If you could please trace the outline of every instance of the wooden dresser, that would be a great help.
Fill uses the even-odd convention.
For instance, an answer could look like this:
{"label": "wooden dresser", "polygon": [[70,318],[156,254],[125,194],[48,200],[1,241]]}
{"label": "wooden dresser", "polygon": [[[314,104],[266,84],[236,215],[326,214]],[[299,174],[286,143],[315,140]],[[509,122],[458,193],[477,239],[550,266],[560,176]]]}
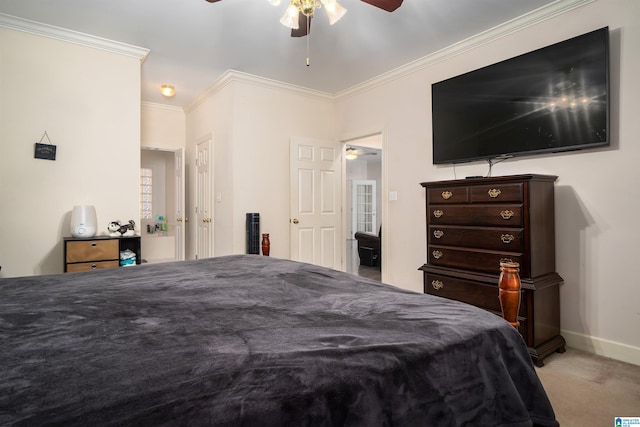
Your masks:
{"label": "wooden dresser", "polygon": [[140,236],[115,237],[105,236],[98,236],[90,238],[84,238],[64,237],[64,272],[71,272],[120,267],[120,252],[128,249],[132,251],[136,254],[136,264],[141,264],[141,245]]}
{"label": "wooden dresser", "polygon": [[554,187],[556,176],[537,175],[536,174],[421,183],[426,192],[427,262],[420,268],[424,274],[424,292],[469,303],[500,315],[501,311],[498,295],[499,264],[502,259],[520,263],[520,274],[522,285],[522,296],[519,312],[520,332],[525,340],[535,365],[542,366],[544,357],[555,351],[565,352],[565,340],[560,334],[559,285],[563,280],[555,270]]}

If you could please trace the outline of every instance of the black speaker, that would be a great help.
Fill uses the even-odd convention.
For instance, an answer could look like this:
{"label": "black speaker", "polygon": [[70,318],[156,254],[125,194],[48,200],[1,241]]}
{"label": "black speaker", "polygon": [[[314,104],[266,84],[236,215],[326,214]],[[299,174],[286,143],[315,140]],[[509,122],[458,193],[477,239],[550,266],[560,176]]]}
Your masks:
{"label": "black speaker", "polygon": [[246,213],[246,228],[247,254],[260,254],[260,217],[259,213]]}

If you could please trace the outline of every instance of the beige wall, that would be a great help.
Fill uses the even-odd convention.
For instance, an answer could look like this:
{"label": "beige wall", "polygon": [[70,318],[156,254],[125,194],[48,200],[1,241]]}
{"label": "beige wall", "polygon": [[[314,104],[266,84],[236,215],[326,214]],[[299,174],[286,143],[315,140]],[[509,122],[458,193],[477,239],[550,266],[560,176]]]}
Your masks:
{"label": "beige wall", "polygon": [[[0,239],[0,277],[55,273],[63,271],[63,236],[70,235],[70,213],[74,205],[83,204],[95,205],[99,232],[106,232],[107,223],[112,220],[138,220],[140,145],[140,58],[110,52],[60,41],[24,32],[0,28]],[[53,161],[34,159],[34,143],[39,141],[45,130],[57,148],[57,159]]]}
{"label": "beige wall", "polygon": [[[232,187],[233,177],[233,146],[228,142],[232,136],[232,130],[231,126],[233,105],[233,89],[227,85],[204,94],[194,106],[189,109],[186,115],[186,158],[185,165],[187,176],[187,211],[186,215],[190,218],[187,228],[187,245],[186,258],[193,259],[196,255],[196,236],[195,211],[196,169],[195,165],[196,151],[196,144],[201,141],[211,139],[213,147],[212,160],[214,164],[213,172],[213,196],[212,207],[214,231],[213,253],[217,256],[232,254],[233,238],[232,234],[233,214],[233,191]],[[215,201],[219,195],[220,201]]]}
{"label": "beige wall", "polygon": [[612,146],[606,149],[513,159],[494,166],[493,175],[532,173],[559,175],[556,190],[556,225],[557,269],[566,282],[561,286],[561,328],[570,345],[640,364],[640,334],[636,331],[640,321],[640,289],[634,267],[638,261],[637,243],[640,239],[638,181],[640,177],[637,164],[640,157],[640,125],[639,116],[640,82],[640,2],[625,0],[599,0],[554,18],[529,27],[449,59],[440,61],[383,85],[359,92],[338,102],[336,116],[339,135],[365,134],[368,130],[384,124],[386,170],[389,191],[398,191],[398,201],[390,202],[384,218],[386,281],[416,291],[422,290],[422,276],[416,269],[426,261],[424,195],[419,182],[459,178],[469,175],[487,175],[487,163],[476,162],[454,167],[431,165],[431,110],[430,85],[435,82],[608,25],[611,31]]}
{"label": "beige wall", "polygon": [[186,124],[184,110],[180,108],[153,103],[143,102],[141,110],[141,147],[167,150],[171,151],[185,146]]}

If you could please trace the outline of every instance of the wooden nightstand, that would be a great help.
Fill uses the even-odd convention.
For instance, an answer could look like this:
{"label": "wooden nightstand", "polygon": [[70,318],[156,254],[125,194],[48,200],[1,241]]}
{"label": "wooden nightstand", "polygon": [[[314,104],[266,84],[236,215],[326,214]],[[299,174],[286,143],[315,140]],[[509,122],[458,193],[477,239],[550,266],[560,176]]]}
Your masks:
{"label": "wooden nightstand", "polygon": [[140,236],[115,237],[105,236],[98,236],[90,238],[84,238],[64,237],[64,272],[71,272],[93,270],[107,268],[114,268],[120,266],[120,252],[128,249],[132,251],[136,254],[136,264],[141,264],[141,243]]}

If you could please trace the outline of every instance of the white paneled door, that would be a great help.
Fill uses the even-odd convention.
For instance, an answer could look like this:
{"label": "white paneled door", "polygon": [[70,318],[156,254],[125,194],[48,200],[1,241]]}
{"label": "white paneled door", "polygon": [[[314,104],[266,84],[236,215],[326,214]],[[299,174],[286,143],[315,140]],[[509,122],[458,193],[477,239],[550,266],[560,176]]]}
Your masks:
{"label": "white paneled door", "polygon": [[174,151],[174,170],[175,192],[175,213],[174,217],[175,221],[175,260],[185,260],[185,224],[187,219],[185,216],[185,170],[184,147]]}
{"label": "white paneled door", "polygon": [[290,240],[291,259],[341,270],[343,243],[341,225],[341,200],[342,177],[341,160],[342,145],[338,142],[295,137],[290,140]]}
{"label": "white paneled door", "polygon": [[196,244],[197,251],[196,256],[197,259],[209,258],[213,256],[213,231],[212,192],[213,187],[211,166],[212,162],[211,138],[207,138],[197,143],[196,172],[196,192],[195,223],[197,231],[196,236],[197,241]]}
{"label": "white paneled door", "polygon": [[377,234],[376,227],[376,180],[354,180],[352,192],[352,206],[353,210],[352,225],[353,233],[360,231],[375,234]]}

